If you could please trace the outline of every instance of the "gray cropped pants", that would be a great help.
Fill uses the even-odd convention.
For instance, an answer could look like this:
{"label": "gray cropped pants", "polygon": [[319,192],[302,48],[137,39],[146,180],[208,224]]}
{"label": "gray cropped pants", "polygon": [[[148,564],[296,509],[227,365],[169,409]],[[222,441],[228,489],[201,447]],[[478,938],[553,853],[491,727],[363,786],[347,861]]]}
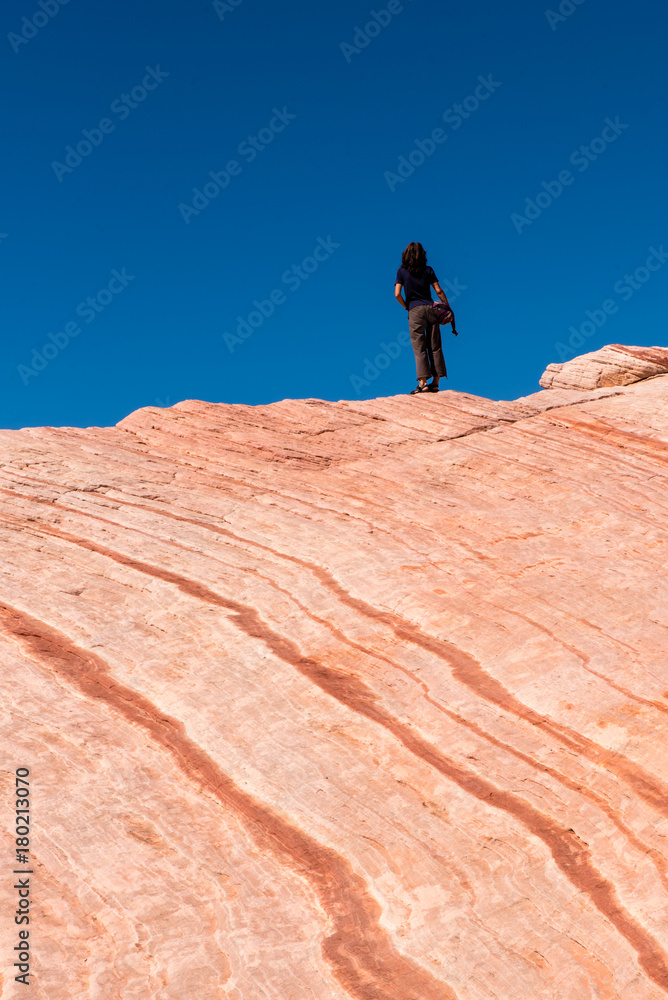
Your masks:
{"label": "gray cropped pants", "polygon": [[412,307],[409,311],[409,330],[416,363],[417,380],[426,379],[432,377],[447,377],[447,371],[442,349],[440,326],[431,305],[423,304]]}

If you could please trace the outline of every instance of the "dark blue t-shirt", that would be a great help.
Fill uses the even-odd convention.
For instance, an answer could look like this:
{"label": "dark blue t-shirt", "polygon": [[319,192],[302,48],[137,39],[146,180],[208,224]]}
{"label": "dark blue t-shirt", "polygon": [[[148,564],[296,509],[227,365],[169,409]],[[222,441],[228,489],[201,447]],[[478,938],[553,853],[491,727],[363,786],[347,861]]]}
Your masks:
{"label": "dark blue t-shirt", "polygon": [[428,266],[420,275],[414,275],[402,266],[398,269],[396,283],[403,285],[406,302],[409,310],[418,305],[432,302],[430,286],[439,282],[432,268]]}

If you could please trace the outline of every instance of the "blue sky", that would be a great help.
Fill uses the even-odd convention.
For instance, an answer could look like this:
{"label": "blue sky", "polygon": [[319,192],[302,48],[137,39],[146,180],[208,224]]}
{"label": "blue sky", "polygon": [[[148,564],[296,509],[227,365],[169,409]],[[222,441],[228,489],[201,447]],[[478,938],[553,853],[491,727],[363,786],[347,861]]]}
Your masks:
{"label": "blue sky", "polygon": [[362,398],[410,391],[416,378],[411,350],[398,340],[407,320],[392,294],[402,248],[421,240],[442,284],[449,281],[461,335],[456,341],[444,327],[450,388],[500,399],[533,392],[546,364],[611,343],[665,344],[668,243],[665,39],[668,17],[665,0],[550,2],[473,0],[455,5],[429,0],[278,4],[264,0],[118,0],[87,5],[80,0],[6,0],[2,7],[3,177],[0,223],[1,318],[4,344],[0,401],[0,426],[111,424],[143,405],[169,405],[186,398],[256,404],[289,397]]}

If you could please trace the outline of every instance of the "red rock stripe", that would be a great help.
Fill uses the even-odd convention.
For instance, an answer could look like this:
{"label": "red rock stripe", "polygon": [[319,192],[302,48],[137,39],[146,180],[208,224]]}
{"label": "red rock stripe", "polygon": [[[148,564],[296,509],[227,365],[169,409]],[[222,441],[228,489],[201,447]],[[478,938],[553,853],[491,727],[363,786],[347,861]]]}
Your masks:
{"label": "red rock stripe", "polygon": [[[637,953],[640,965],[651,980],[668,993],[668,961],[657,942],[621,905],[611,883],[594,867],[589,849],[573,832],[561,826],[517,796],[498,788],[490,782],[448,758],[378,705],[376,695],[359,679],[328,667],[311,658],[303,657],[295,644],[267,627],[254,609],[223,597],[201,584],[164,569],[141,562],[92,542],[49,529],[48,533],[57,535],[146,575],[171,583],[188,595],[231,611],[234,623],[248,636],[262,641],[274,655],[291,665],[343,705],[387,729],[414,755],[423,760],[468,793],[486,804],[507,812],[545,843],[558,867],[575,888],[587,895],[602,915],[606,917]],[[328,938],[328,956],[342,959],[337,931],[333,942]],[[368,1000],[385,1000],[385,993],[368,994]],[[418,1000],[423,1000],[430,994],[423,994]]]}
{"label": "red rock stripe", "polygon": [[431,696],[428,685],[411,671],[400,664],[391,664],[414,680],[422,689],[426,701],[456,723],[468,729],[483,740],[520,760],[538,772],[549,776],[565,787],[586,799],[603,812],[616,827],[641,854],[646,854],[651,858],[661,877],[668,887],[668,862],[661,853],[644,842],[624,823],[612,807],[602,796],[558,770],[537,760],[494,736],[474,722],[449,709]]}
{"label": "red rock stripe", "polygon": [[[542,632],[551,638],[556,643],[566,649],[579,659],[583,669],[605,683],[613,689],[627,698],[654,709],[664,714],[668,714],[668,705],[661,702],[640,696],[591,667],[591,658],[581,650],[569,644],[546,626],[514,609],[508,608],[486,601],[487,606],[495,608],[507,614],[520,618],[532,627]],[[581,619],[574,620],[590,629],[598,631],[605,637],[613,639],[606,635],[600,627]],[[620,640],[612,639],[633,652],[638,652],[630,646]]]}
{"label": "red rock stripe", "polygon": [[7,635],[13,637],[31,658],[43,663],[92,700],[104,703],[131,723],[142,727],[172,758],[190,781],[197,782],[242,820],[260,847],[272,852],[300,876],[306,876],[335,928],[323,941],[323,952],[342,988],[357,1000],[458,1000],[453,990],[396,950],[378,924],[382,909],[369,893],[364,881],[342,856],[291,825],[238,787],[188,735],[182,722],[162,712],[138,692],[114,680],[102,658],[71,643],[67,636],[7,604],[0,603],[0,620]]}
{"label": "red rock stripe", "polygon": [[[281,586],[273,579],[255,570],[246,571],[263,580],[297,606],[306,617],[324,627],[342,643],[368,657],[372,657],[405,674],[422,690],[426,701],[457,724],[468,729],[481,739],[528,765],[537,773],[548,775],[560,784],[586,799],[602,812],[641,854],[648,854],[668,889],[668,862],[661,853],[636,836],[633,830],[627,826],[607,800],[580,782],[574,780],[560,771],[539,761],[497,738],[474,722],[449,709],[431,696],[429,686],[412,671],[396,661],[376,650],[372,651],[351,639],[330,621],[315,614],[289,591]],[[542,625],[523,615],[513,612],[531,624],[542,630],[581,659],[586,655],[562,641]],[[603,676],[592,670],[594,674],[604,680]],[[495,605],[489,605],[500,610],[506,610]],[[655,703],[647,701],[648,705],[654,707]]]}
{"label": "red rock stripe", "polygon": [[[249,541],[250,545],[308,570],[343,603],[367,618],[381,622],[391,629],[398,638],[422,648],[448,663],[455,678],[475,694],[547,733],[561,744],[585,757],[593,763],[610,771],[632,788],[636,794],[662,815],[668,817],[668,787],[644,768],[615,751],[610,751],[584,736],[530,709],[487,672],[474,657],[450,643],[425,634],[420,628],[393,614],[379,610],[348,593],[329,572],[312,563],[294,556],[281,553],[262,543]],[[31,526],[32,530],[49,534],[122,562],[126,557],[96,544],[42,523],[39,528]],[[229,530],[165,512],[158,512],[165,516],[204,528],[244,544],[244,540]],[[59,505],[63,509],[119,527],[118,523],[100,516]],[[126,505],[148,510],[145,506],[123,501]],[[652,702],[652,706],[665,712],[665,706]],[[49,500],[38,501],[53,506]],[[19,523],[17,518],[11,517],[12,522]]]}
{"label": "red rock stripe", "polygon": [[[277,584],[275,580],[254,570],[249,571],[283,594],[301,610],[303,614],[331,632],[343,644],[384,663],[408,676],[422,691],[426,701],[457,724],[468,729],[481,739],[530,766],[535,772],[548,775],[560,784],[591,802],[595,807],[602,811],[615,826],[641,854],[647,854],[651,859],[668,888],[668,862],[661,853],[636,836],[633,830],[627,826],[607,800],[586,786],[554,768],[539,761],[497,738],[476,723],[453,711],[432,697],[428,685],[415,673],[401,664],[376,650],[372,651],[351,639],[331,622],[313,613],[289,591]],[[526,616],[512,612],[549,635],[581,659],[585,654],[563,642],[546,628]],[[653,708],[656,703],[647,701]],[[498,610],[506,610],[492,604]]]}
{"label": "red rock stripe", "polygon": [[555,415],[553,423],[564,426],[585,436],[592,437],[617,449],[629,452],[638,457],[648,458],[662,465],[668,463],[668,443],[660,438],[625,430],[596,417],[582,414],[578,417],[570,413]]}
{"label": "red rock stripe", "polygon": [[[334,593],[339,599],[367,617],[378,618],[379,612],[364,602],[358,601],[342,588],[329,573],[312,563],[278,551],[266,545],[237,535],[230,530],[219,526],[123,499],[114,498],[114,503],[148,512],[158,516],[195,526],[229,538],[242,545],[248,545],[269,553],[279,559],[292,562],[313,573],[325,588]],[[580,658],[583,669],[627,698],[668,715],[668,706],[659,701],[642,697],[590,667],[588,657],[565,642],[543,625],[510,609],[502,608],[487,601],[491,606],[508,613],[516,614]],[[118,527],[118,522],[58,502],[58,508],[80,516],[91,518]],[[13,490],[0,488],[0,493],[53,507],[54,501],[20,494]],[[53,487],[53,483],[41,480],[32,480],[41,485]],[[404,625],[410,624],[394,615],[394,621]],[[584,622],[588,627],[601,631],[600,627]],[[133,527],[134,531],[141,530]]]}
{"label": "red rock stripe", "polygon": [[[487,672],[474,657],[450,643],[425,634],[420,628],[393,614],[379,610],[348,593],[329,572],[312,563],[294,556],[281,553],[259,542],[247,541],[254,547],[306,569],[343,603],[367,618],[381,622],[391,629],[397,637],[421,648],[448,663],[455,678],[475,694],[547,733],[563,745],[613,773],[632,788],[635,793],[661,814],[668,817],[668,787],[644,768],[615,751],[610,751],[584,736],[530,709]],[[31,524],[32,530],[43,532],[108,556],[118,562],[126,559],[118,553],[42,523],[39,528]],[[165,512],[159,512],[164,516],[205,528],[242,544],[246,541],[229,530]],[[62,509],[119,527],[118,522],[62,505],[57,505]],[[665,713],[667,707],[653,701],[651,706]],[[126,505],[148,510],[145,506],[123,501]],[[53,506],[49,500],[38,501]]]}
{"label": "red rock stripe", "polygon": [[[198,527],[232,539],[241,545],[249,545],[271,554],[279,559],[293,562],[317,576],[324,587],[334,593],[342,602],[352,606],[363,615],[377,618],[379,613],[375,608],[351,597],[329,573],[316,565],[288,554],[282,553],[264,544],[237,535],[230,530],[219,526],[159,509],[125,500],[114,498],[115,503],[145,511],[155,515]],[[559,644],[573,652],[581,661],[584,669],[615,690],[632,700],[668,715],[668,706],[659,701],[645,698],[620,685],[589,666],[589,658],[585,658],[581,652],[570,646],[543,625],[514,611],[490,604],[499,610],[517,615],[552,638]],[[76,514],[100,520],[118,527],[118,523],[91,513],[59,503],[58,507]],[[403,625],[410,624],[394,615],[395,621]],[[52,501],[40,499],[37,501],[53,506]],[[22,495],[23,499],[34,501],[38,499]],[[15,491],[1,490],[11,495],[17,495]],[[591,628],[601,630],[596,626],[585,623]]]}
{"label": "red rock stripe", "polygon": [[608,750],[578,733],[534,711],[517,699],[507,688],[485,671],[475,658],[451,643],[425,634],[420,628],[393,614],[379,610],[346,592],[330,573],[313,564],[289,555],[281,556],[308,569],[344,604],[370,619],[380,621],[392,629],[397,637],[429,652],[448,663],[456,680],[470,689],[473,693],[546,732],[563,745],[581,754],[594,763],[609,770],[632,787],[637,794],[663,815],[668,817],[668,787],[643,768],[617,752]]}
{"label": "red rock stripe", "polygon": [[[541,773],[547,774],[555,780],[588,800],[603,812],[637,850],[650,856],[662,879],[668,883],[668,864],[661,853],[639,839],[623,821],[605,799],[586,787],[553,768],[538,762],[505,742],[499,740],[473,722],[448,709],[430,696],[428,686],[411,671],[381,654],[372,654],[406,674],[422,688],[426,700],[456,723],[469,729],[482,739],[517,758]],[[245,543],[269,552],[278,558],[294,562],[318,574],[325,573],[320,568],[295,557],[279,553],[269,547],[257,542],[243,539],[226,529],[190,518],[151,508],[131,501],[117,501],[123,505],[151,512],[167,518],[197,526],[233,539],[240,544]],[[349,639],[329,622],[313,614],[292,595],[282,589],[273,581],[269,580],[272,586],[289,596],[307,616],[332,631],[343,642],[368,655],[368,650]],[[616,684],[583,663],[584,668],[628,697],[667,713],[668,708],[660,703],[636,696],[631,691]],[[116,526],[117,522],[60,503],[58,508]],[[525,616],[519,615],[530,624],[534,625],[573,652],[581,659],[584,655],[559,639],[545,627]],[[51,501],[27,496],[23,498],[51,505]],[[333,584],[338,589],[338,585],[331,579],[323,584],[331,590]],[[0,490],[14,495],[14,491]]]}

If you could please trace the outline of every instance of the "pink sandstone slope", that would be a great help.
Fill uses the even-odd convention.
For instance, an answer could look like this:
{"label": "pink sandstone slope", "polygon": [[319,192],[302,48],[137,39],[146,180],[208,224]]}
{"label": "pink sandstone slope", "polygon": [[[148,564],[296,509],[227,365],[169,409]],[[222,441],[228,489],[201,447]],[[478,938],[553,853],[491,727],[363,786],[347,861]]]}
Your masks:
{"label": "pink sandstone slope", "polygon": [[[114,428],[42,428],[0,432],[0,638],[4,808],[13,794],[15,767],[30,767],[32,785],[32,1000],[665,1000],[668,995],[668,659],[665,510],[668,463],[668,374],[598,389],[552,388],[514,402],[495,402],[455,392],[357,402],[288,401],[257,407],[189,402],[137,411]],[[15,928],[3,921],[2,998],[24,995],[10,968]],[[15,854],[11,819],[5,826],[4,858]]]}

